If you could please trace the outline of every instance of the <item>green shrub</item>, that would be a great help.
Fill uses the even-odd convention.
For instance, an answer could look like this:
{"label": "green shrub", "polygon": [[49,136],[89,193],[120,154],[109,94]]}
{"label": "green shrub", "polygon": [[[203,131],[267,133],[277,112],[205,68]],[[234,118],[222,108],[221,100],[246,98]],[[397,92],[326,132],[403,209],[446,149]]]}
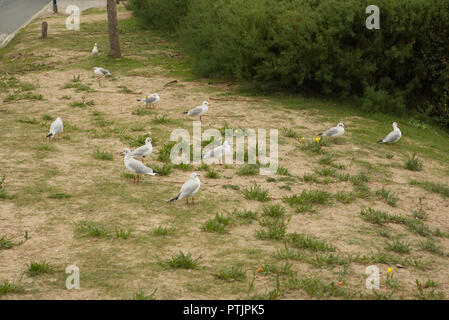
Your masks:
{"label": "green shrub", "polygon": [[346,97],[361,96],[360,109],[371,112],[388,112],[401,114],[410,109],[423,111],[432,116],[442,125],[449,126],[449,41],[449,0],[380,0],[375,3],[381,10],[380,30],[368,30],[364,23],[368,16],[365,12],[366,7],[371,4],[369,0],[259,0],[171,0],[130,0],[129,6],[143,26],[176,31],[183,46],[192,59],[193,72],[201,76],[225,76],[251,82],[259,89],[282,90],[330,94]]}

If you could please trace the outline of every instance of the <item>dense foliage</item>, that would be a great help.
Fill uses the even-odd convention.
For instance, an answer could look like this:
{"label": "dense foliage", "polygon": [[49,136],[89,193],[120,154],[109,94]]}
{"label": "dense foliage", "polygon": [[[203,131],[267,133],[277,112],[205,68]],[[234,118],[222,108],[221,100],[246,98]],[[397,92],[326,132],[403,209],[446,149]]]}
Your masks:
{"label": "dense foliage", "polygon": [[159,0],[130,0],[130,6],[143,25],[170,30],[178,34],[181,42],[193,58],[195,72],[203,76],[230,76],[240,80],[251,81],[262,89],[269,89],[334,94],[344,97],[353,96],[362,97],[360,107],[369,112],[387,112],[401,114],[412,109],[429,114],[444,126],[449,127],[449,0],[379,0],[375,3],[380,9],[380,30],[368,30],[364,23],[369,15],[364,10],[372,3],[368,0]]}

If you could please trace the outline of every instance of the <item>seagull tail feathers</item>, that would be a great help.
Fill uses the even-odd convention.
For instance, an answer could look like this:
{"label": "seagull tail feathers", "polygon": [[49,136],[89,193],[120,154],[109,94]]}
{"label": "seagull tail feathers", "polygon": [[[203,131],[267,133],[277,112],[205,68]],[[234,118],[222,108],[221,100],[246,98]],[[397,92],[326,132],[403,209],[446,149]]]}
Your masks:
{"label": "seagull tail feathers", "polygon": [[377,143],[383,143],[384,142],[382,138],[381,140],[377,141]]}
{"label": "seagull tail feathers", "polygon": [[183,114],[188,114],[188,112],[183,112]]}
{"label": "seagull tail feathers", "polygon": [[166,202],[170,203],[175,201],[178,200],[180,194],[179,193],[176,197]]}
{"label": "seagull tail feathers", "polygon": [[52,138],[53,134],[54,133],[50,133],[46,136],[48,138]]}

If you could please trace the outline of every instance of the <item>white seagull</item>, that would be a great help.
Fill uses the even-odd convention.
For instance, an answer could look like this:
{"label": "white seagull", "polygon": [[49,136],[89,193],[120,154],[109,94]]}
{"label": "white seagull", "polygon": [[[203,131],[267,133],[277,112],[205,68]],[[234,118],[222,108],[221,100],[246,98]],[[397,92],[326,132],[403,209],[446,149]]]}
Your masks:
{"label": "white seagull", "polygon": [[219,163],[219,165],[222,165],[222,157],[225,155],[230,153],[231,149],[231,148],[228,141],[226,140],[223,144],[223,145],[216,147],[208,152],[203,156],[203,159],[215,158],[218,159]]}
{"label": "white seagull", "polygon": [[202,116],[208,111],[208,107],[209,103],[207,101],[203,101],[202,105],[200,106],[198,106],[192,109],[187,112],[184,112],[184,114],[199,116],[200,117],[200,121],[203,122],[202,120]]}
{"label": "white seagull", "polygon": [[58,118],[53,122],[51,124],[49,133],[47,136],[47,138],[52,139],[57,134],[59,134],[63,132],[63,123],[61,118],[60,117],[56,117]]}
{"label": "white seagull", "polygon": [[394,121],[392,125],[393,127],[393,131],[388,134],[385,138],[378,141],[378,143],[394,143],[400,140],[402,136],[401,130],[398,128],[398,124],[395,122]]}
{"label": "white seagull", "polygon": [[341,122],[335,127],[331,128],[328,130],[324,132],[319,134],[319,136],[327,136],[333,138],[335,138],[334,142],[337,143],[337,138],[342,135],[343,135],[345,131],[345,127],[343,123]]}
{"label": "white seagull", "polygon": [[129,154],[133,157],[135,157],[142,158],[142,164],[143,162],[143,157],[144,158],[151,155],[153,149],[152,144],[152,139],[148,137],[147,137],[145,141],[145,145],[142,146],[136,149]]}
{"label": "white seagull", "polygon": [[193,173],[192,173],[189,180],[183,184],[179,193],[176,197],[168,201],[169,203],[186,198],[187,204],[189,203],[188,200],[189,197],[192,197],[192,204],[194,204],[194,196],[198,191],[200,187],[201,183],[198,177],[200,175],[199,174],[195,172]]}
{"label": "white seagull", "polygon": [[135,176],[133,182],[134,183],[138,183],[140,179],[140,175],[149,175],[154,176],[159,173],[154,171],[150,168],[146,166],[141,162],[137,160],[136,160],[131,156],[131,152],[130,149],[125,148],[121,154],[124,155],[124,163],[126,168],[133,173],[137,175],[137,180]]}
{"label": "white seagull", "polygon": [[99,53],[98,46],[96,42],[94,45],[94,48],[92,50],[92,54],[94,55],[98,55]]}
{"label": "white seagull", "polygon": [[158,94],[156,93],[152,93],[154,94],[151,94],[146,97],[141,99],[137,99],[137,101],[144,102],[146,106],[149,106],[150,110],[152,105],[154,110],[155,107],[153,106],[158,103],[160,100],[160,98]]}
{"label": "white seagull", "polygon": [[96,67],[93,68],[95,74],[97,75],[97,78],[100,85],[102,84],[100,82],[101,78],[102,78],[106,76],[113,75],[107,70],[102,68]]}

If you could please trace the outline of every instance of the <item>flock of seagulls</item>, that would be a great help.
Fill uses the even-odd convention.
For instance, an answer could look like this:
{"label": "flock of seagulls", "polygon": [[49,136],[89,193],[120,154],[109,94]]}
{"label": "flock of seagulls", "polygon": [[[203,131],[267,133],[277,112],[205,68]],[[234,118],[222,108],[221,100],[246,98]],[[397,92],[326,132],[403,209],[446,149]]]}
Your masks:
{"label": "flock of seagulls", "polygon": [[[124,165],[126,169],[134,174],[134,178],[133,183],[139,183],[141,175],[147,175],[154,176],[159,173],[144,165],[144,159],[153,153],[152,139],[147,137],[144,144],[133,151],[126,147],[120,154],[124,156]],[[193,172],[188,181],[183,184],[178,195],[167,202],[171,203],[185,198],[188,205],[188,199],[192,197],[192,204],[194,204],[194,195],[199,191],[201,184],[198,173]],[[221,145],[216,147],[203,155],[203,159],[217,159],[219,165],[222,165],[222,158],[231,152],[231,148],[227,140]],[[333,138],[335,143],[339,143],[337,139],[345,133],[345,125],[341,122],[336,126],[331,128],[319,134],[320,137],[325,136]],[[394,121],[393,126],[393,131],[389,133],[386,137],[378,141],[378,143],[394,143],[400,140],[402,136],[401,130],[398,128],[398,124]],[[51,123],[49,133],[46,138],[52,139],[63,132],[63,123],[61,117],[57,117],[55,121]],[[205,101],[201,105],[183,113],[192,116],[199,116],[200,121],[203,122],[202,118],[208,111],[209,102]],[[156,92],[136,101],[144,102],[150,109],[161,100]],[[98,76],[99,82],[101,78],[112,74],[108,70],[98,67],[94,67],[94,73]],[[98,46],[96,42],[91,54],[98,55]],[[134,159],[139,157],[141,161]]]}

